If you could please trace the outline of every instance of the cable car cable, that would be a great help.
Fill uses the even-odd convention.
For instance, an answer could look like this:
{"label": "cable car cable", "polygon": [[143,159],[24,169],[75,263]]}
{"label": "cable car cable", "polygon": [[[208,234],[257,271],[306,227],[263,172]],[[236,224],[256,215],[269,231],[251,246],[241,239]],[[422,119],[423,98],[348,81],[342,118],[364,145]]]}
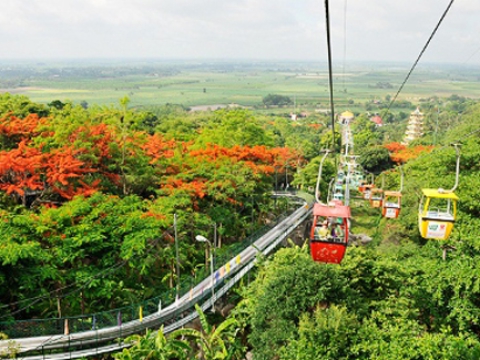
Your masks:
{"label": "cable car cable", "polygon": [[461,65],[465,65],[468,62],[480,51],[480,47],[474,51]]}
{"label": "cable car cable", "polygon": [[[330,32],[330,28],[329,5],[329,1],[325,0],[326,29],[327,36],[328,62],[329,81],[330,103],[331,116],[332,136],[332,150],[335,154],[336,151],[335,142],[335,115],[333,97],[333,81],[332,60],[331,41]],[[337,160],[335,156],[335,169],[337,166]]]}
{"label": "cable car cable", "polygon": [[343,54],[343,78],[342,76],[343,84],[343,90],[346,94],[345,79],[345,70],[346,54],[346,50],[347,44],[346,40],[347,26],[347,0],[344,0],[344,35]]}
{"label": "cable car cable", "polygon": [[407,75],[397,92],[393,99],[391,101],[388,107],[387,108],[386,113],[387,115],[391,107],[396,100],[403,88],[422,56],[425,51],[429,45],[432,39],[451,7],[454,1],[455,0],[451,0],[434,29],[427,41],[416,60]]}
{"label": "cable car cable", "polygon": [[[319,198],[319,184],[321,180],[321,170],[323,162],[328,154],[328,149],[327,152],[323,157],[319,169],[319,176],[317,177],[316,200],[313,209],[313,220],[310,235],[310,250],[313,260],[319,262],[340,264],[344,257],[348,241],[349,232],[348,229],[348,223],[350,216],[350,208],[347,206],[340,206],[336,201],[334,205],[322,203]],[[329,80],[331,118],[332,136],[332,152],[336,153],[335,128],[335,115],[333,97],[333,78],[330,31],[329,5],[328,0],[325,0],[325,10],[327,34],[328,60]],[[322,226],[319,226],[318,220],[323,217]],[[334,168],[337,169],[337,156],[335,156],[335,164]],[[333,222],[329,221],[332,217],[337,219]],[[338,220],[341,220],[340,227]],[[331,229],[327,226],[332,225]]]}
{"label": "cable car cable", "polygon": [[[335,155],[335,127],[333,95],[333,83],[332,66],[331,49],[330,28],[329,9],[328,0],[325,0],[326,29],[327,35],[328,62],[329,80],[330,101],[332,134],[332,151]],[[330,151],[327,149],[325,154],[322,159],[320,163],[317,179],[315,193],[315,198],[318,203],[321,203],[320,198],[320,184],[322,172],[323,164]],[[337,161],[335,156],[335,169],[337,166]]]}

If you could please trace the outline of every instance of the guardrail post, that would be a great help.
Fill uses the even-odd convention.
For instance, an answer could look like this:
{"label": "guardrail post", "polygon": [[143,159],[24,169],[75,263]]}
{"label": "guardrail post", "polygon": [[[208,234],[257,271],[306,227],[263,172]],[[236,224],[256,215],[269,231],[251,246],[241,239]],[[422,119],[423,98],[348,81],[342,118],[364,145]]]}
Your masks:
{"label": "guardrail post", "polygon": [[117,316],[117,326],[119,326],[119,336],[121,339],[122,329],[122,315],[121,311],[118,311]]}

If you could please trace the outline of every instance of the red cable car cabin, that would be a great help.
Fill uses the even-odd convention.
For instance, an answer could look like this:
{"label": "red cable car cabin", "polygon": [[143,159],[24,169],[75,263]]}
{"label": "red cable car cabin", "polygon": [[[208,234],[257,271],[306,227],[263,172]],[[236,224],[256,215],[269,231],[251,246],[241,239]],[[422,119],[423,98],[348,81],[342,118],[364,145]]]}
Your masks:
{"label": "red cable car cabin", "polygon": [[339,199],[333,199],[329,201],[328,204],[329,207],[339,206],[343,206],[343,201]]}
{"label": "red cable car cabin", "polygon": [[365,191],[365,186],[368,184],[366,180],[361,180],[359,185],[358,187],[358,191],[362,193]]}
{"label": "red cable car cabin", "polygon": [[315,203],[313,211],[314,218],[310,235],[310,248],[313,260],[319,262],[340,264],[345,254],[348,238],[349,231],[348,226],[348,220],[350,217],[350,207],[336,204],[333,206]]}

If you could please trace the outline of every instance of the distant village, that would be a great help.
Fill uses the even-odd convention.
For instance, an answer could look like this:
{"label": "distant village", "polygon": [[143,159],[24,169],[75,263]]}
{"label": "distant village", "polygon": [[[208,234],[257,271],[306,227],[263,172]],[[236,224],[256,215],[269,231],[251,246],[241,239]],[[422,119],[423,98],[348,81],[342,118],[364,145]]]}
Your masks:
{"label": "distant village", "polygon": [[[423,136],[423,123],[424,115],[417,106],[417,109],[411,112],[402,144],[407,145],[413,141]],[[354,121],[355,116],[352,112],[347,110],[338,115],[338,122],[343,125],[351,123]],[[293,122],[301,118],[306,118],[311,114],[307,112],[302,112],[300,113],[291,113],[290,118]],[[369,119],[378,127],[384,126],[381,116],[376,114]],[[327,113],[329,110],[318,110],[318,112],[323,112]]]}

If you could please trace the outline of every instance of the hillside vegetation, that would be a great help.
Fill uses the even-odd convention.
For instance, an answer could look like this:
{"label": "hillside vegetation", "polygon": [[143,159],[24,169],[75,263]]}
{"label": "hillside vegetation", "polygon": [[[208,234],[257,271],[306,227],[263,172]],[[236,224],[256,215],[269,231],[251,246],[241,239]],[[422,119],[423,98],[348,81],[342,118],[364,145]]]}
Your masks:
{"label": "hillside vegetation", "polygon": [[[284,117],[259,115],[243,109],[228,109],[191,114],[178,106],[154,107],[140,111],[129,108],[129,98],[122,98],[118,106],[82,106],[54,101],[48,105],[36,104],[24,96],[0,95],[0,300],[3,322],[91,313],[139,302],[176,286],[176,276],[173,219],[177,213],[180,242],[180,277],[196,276],[205,261],[204,247],[194,241],[196,233],[213,239],[215,226],[218,232],[217,246],[229,247],[273,219],[287,204],[274,202],[270,197],[271,188],[299,187],[309,192],[315,185],[321,148],[331,147],[332,131],[327,117],[315,114],[295,122]],[[203,332],[178,333],[165,339],[161,332],[134,338],[136,346],[116,355],[118,359],[145,358],[145,350],[152,351],[153,358],[243,359],[247,350],[257,359],[476,359],[480,358],[480,219],[479,165],[480,153],[480,104],[466,98],[425,99],[426,136],[407,147],[399,145],[405,126],[406,113],[383,114],[387,126],[376,127],[365,113],[358,114],[352,127],[361,165],[367,170],[384,176],[385,189],[399,189],[400,178],[397,166],[402,164],[406,179],[400,219],[384,219],[360,200],[353,201],[353,234],[366,233],[374,239],[368,246],[349,246],[344,260],[340,266],[312,262],[307,245],[279,250],[274,257],[261,260],[253,283],[238,290],[242,298],[233,315],[215,328],[202,314]],[[449,144],[461,142],[460,206],[459,215],[451,238],[445,242],[423,240],[417,232],[417,209],[422,188],[452,188],[455,178],[455,151]],[[321,186],[323,197],[327,192],[327,183],[335,172],[335,161],[331,158],[325,165]],[[383,181],[377,176],[377,187]]]}
{"label": "hillside vegetation", "polygon": [[[242,323],[247,324],[248,340],[256,359],[477,359],[480,355],[480,256],[479,187],[480,130],[478,119],[480,108],[476,103],[466,108],[456,125],[450,123],[438,132],[438,145],[423,152],[411,152],[404,158],[391,154],[392,158],[404,161],[405,182],[400,219],[382,219],[380,213],[356,200],[353,209],[353,233],[367,231],[375,240],[366,247],[350,246],[341,266],[312,263],[307,247],[283,249],[263,265],[255,282],[243,292],[245,298],[237,311]],[[452,235],[448,241],[423,240],[418,234],[417,213],[422,188],[451,188],[455,181],[455,150],[446,144],[461,142],[461,167],[460,184],[456,192],[460,199],[459,217]],[[385,189],[398,190],[400,177],[399,171],[385,171]],[[446,259],[442,259],[443,250],[447,252]],[[377,177],[377,187],[382,185]]]}
{"label": "hillside vegetation", "polygon": [[[32,103],[27,98],[5,94],[0,99],[0,232],[2,236],[0,250],[0,301],[3,305],[2,322],[20,319],[70,316],[115,308],[155,296],[174,286],[177,282],[173,227],[174,213],[178,218],[178,229],[181,277],[193,277],[202,268],[204,246],[194,241],[195,235],[202,234],[213,240],[215,226],[217,230],[217,247],[234,244],[270,221],[285,208],[281,203],[274,203],[269,194],[275,181],[291,181],[295,169],[303,163],[302,149],[289,146],[279,130],[264,119],[258,119],[246,110],[220,111],[197,115],[166,108],[163,115],[128,110],[128,98],[123,99],[118,107],[93,107],[87,110],[79,106],[55,103],[49,106]],[[306,126],[303,130],[290,130],[304,141],[317,132]]]}

